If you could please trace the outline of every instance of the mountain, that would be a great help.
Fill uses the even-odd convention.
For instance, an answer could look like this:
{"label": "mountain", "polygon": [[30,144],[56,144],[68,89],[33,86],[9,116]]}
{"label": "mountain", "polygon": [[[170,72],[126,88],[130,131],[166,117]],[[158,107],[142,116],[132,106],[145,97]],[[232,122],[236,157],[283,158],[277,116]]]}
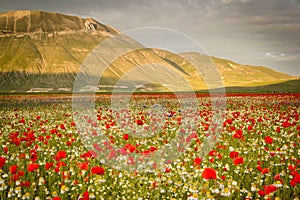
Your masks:
{"label": "mountain", "polygon": [[[23,10],[0,13],[0,92],[4,93],[11,92],[71,92],[73,87],[74,81],[82,63],[89,53],[102,42],[120,33],[119,31],[107,25],[102,24],[91,18],[84,19],[76,16],[70,16],[62,14],[39,11],[33,11]],[[224,83],[225,87],[237,86],[241,87],[246,86],[256,86],[270,84],[274,84],[295,79],[295,77],[280,73],[264,67],[242,65],[228,60],[192,53],[175,54],[169,51],[158,49],[144,48],[142,49],[133,51],[119,57],[114,61],[104,73],[98,87],[99,91],[111,91],[114,87],[119,79],[125,75],[128,71],[132,71],[135,67],[154,63],[165,68],[159,68],[156,76],[158,80],[164,79],[166,73],[165,69],[173,70],[185,80],[191,84],[194,90],[201,90],[206,89],[206,85],[202,77],[198,74],[190,60],[194,60],[202,65],[208,60],[212,60],[217,67]],[[153,68],[153,65],[146,68],[129,78],[126,83],[138,88],[141,91],[167,91],[166,87],[161,84],[147,84],[141,87],[143,80],[139,79],[140,75],[149,73],[148,69]]]}

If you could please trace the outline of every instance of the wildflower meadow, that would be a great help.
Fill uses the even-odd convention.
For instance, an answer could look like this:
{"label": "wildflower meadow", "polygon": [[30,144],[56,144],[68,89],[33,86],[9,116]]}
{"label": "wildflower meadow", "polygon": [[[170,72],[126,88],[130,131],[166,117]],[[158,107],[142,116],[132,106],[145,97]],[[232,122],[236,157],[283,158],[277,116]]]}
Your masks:
{"label": "wildflower meadow", "polygon": [[[86,133],[78,128],[78,122],[73,119],[78,114],[72,111],[72,97],[68,95],[1,95],[0,103],[0,199],[56,199],[187,199],[191,200],[204,199],[299,199],[300,193],[300,94],[226,94],[226,112],[222,119],[222,125],[215,143],[205,155],[199,156],[206,139],[210,135],[212,114],[211,101],[208,95],[198,95],[197,110],[194,110],[193,118],[183,126],[183,114],[176,97],[172,95],[156,94],[158,95],[133,95],[129,108],[125,108],[119,116],[110,107],[110,95],[95,95],[95,121],[83,116],[82,120],[90,124],[89,145],[86,149],[86,141],[80,136]],[[140,155],[139,159],[150,157],[164,147],[170,145],[173,138],[178,138],[182,130],[189,132],[189,124],[196,128],[183,140],[189,142],[177,157],[168,160],[159,168],[154,160],[148,169],[139,170],[136,164],[141,161],[130,155]],[[104,159],[117,160],[116,165],[108,164],[98,155],[102,152],[108,152]],[[159,104],[159,115],[149,115],[149,108]],[[136,138],[134,133],[140,129],[151,135]],[[105,141],[96,140],[101,128]],[[133,170],[123,170],[119,167],[122,163]],[[111,150],[111,145],[117,147],[116,151]],[[122,160],[121,155],[129,159]],[[156,127],[158,123],[163,125]]]}

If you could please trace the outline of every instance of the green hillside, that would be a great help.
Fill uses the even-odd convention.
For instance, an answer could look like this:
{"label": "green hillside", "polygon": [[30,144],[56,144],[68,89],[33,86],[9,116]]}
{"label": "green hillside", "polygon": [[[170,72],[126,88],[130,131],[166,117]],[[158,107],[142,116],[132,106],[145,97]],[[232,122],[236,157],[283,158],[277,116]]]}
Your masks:
{"label": "green hillside", "polygon": [[[91,18],[85,19],[75,16],[70,16],[62,14],[39,11],[10,11],[12,12],[0,13],[0,92],[4,93],[25,92],[72,92],[73,84],[82,63],[89,53],[103,41],[119,33],[118,31],[111,27],[102,24]],[[207,62],[214,62],[219,72],[220,76],[226,87],[248,87],[274,84],[294,80],[296,77],[291,76],[263,67],[243,65],[227,60],[198,54],[199,53],[185,53],[177,55],[171,52],[159,49],[144,48],[144,49],[133,51],[121,56],[112,63],[103,74],[103,78],[99,81],[98,91],[108,92],[112,90],[119,79],[137,66],[148,65],[148,68],[144,68],[124,84],[131,85],[142,91],[167,91],[166,87],[161,84],[152,83],[141,86],[150,69],[156,65],[165,66],[157,71],[156,76],[157,80],[162,80],[167,77],[166,71],[170,70],[179,75],[190,83],[194,90],[201,90],[208,89],[202,76],[188,60],[192,60],[198,63],[202,67],[206,66]]]}

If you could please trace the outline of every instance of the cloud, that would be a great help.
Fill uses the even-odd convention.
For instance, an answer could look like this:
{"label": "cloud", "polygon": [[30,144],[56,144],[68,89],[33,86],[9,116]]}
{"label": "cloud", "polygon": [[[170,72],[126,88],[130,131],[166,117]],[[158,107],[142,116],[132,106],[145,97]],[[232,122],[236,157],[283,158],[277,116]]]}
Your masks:
{"label": "cloud", "polygon": [[281,53],[271,52],[273,53],[267,52],[265,55],[265,57],[268,57],[273,59],[277,61],[289,61],[296,60],[300,58],[300,54],[289,54]]}

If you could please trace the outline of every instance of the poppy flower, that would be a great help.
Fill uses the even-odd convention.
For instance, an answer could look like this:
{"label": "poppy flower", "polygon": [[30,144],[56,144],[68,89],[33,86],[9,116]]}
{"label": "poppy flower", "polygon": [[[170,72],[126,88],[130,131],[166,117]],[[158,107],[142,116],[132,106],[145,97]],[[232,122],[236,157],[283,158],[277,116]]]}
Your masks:
{"label": "poppy flower", "polygon": [[216,179],[217,178],[216,171],[214,169],[210,168],[205,168],[203,172],[202,173],[202,177],[205,179]]}
{"label": "poppy flower", "polygon": [[263,186],[264,190],[264,194],[267,195],[276,191],[277,189],[277,187],[273,185],[269,185],[267,186]]}
{"label": "poppy flower", "polygon": [[131,144],[128,148],[129,152],[130,152],[132,153],[136,151],[136,147],[132,145]]}
{"label": "poppy flower", "polygon": [[46,162],[45,167],[46,170],[48,170],[53,167],[54,163],[53,162],[47,163],[49,162]]}
{"label": "poppy flower", "polygon": [[216,155],[216,151],[214,150],[212,150],[209,152],[209,156],[215,156]]}
{"label": "poppy flower", "polygon": [[14,137],[13,142],[16,146],[18,146],[22,143],[21,142],[20,138],[15,138]]}
{"label": "poppy flower", "polygon": [[194,159],[194,163],[197,165],[200,165],[202,161],[202,159],[198,157]]}
{"label": "poppy flower", "polygon": [[87,191],[86,190],[83,194],[83,200],[89,200],[89,192]]}
{"label": "poppy flower", "polygon": [[280,133],[281,130],[280,127],[277,127],[276,130],[277,133]]}
{"label": "poppy flower", "polygon": [[266,136],[264,139],[267,144],[272,144],[273,143],[273,139],[269,136]]}
{"label": "poppy flower", "polygon": [[265,196],[266,194],[264,190],[259,190],[258,193],[260,196]]}
{"label": "poppy flower", "polygon": [[128,140],[129,138],[129,134],[124,134],[123,137],[124,140]]}
{"label": "poppy flower", "polygon": [[292,180],[291,179],[290,183],[293,187],[297,186],[295,185],[300,183],[300,174],[296,174]]}
{"label": "poppy flower", "polygon": [[152,146],[148,149],[152,152],[153,152],[157,150],[159,148]]}
{"label": "poppy flower", "polygon": [[5,153],[8,153],[9,150],[8,147],[4,147],[3,150]]}
{"label": "poppy flower", "polygon": [[[54,129],[50,130],[50,133],[53,134],[57,134],[58,132],[58,130],[57,129]],[[47,139],[48,139],[48,138],[47,137]]]}
{"label": "poppy flower", "polygon": [[65,124],[60,124],[59,128],[60,126],[60,129],[66,129],[64,125]]}
{"label": "poppy flower", "polygon": [[5,158],[1,156],[0,157],[0,168],[1,170],[4,165],[6,161],[6,158]]}
{"label": "poppy flower", "polygon": [[87,162],[82,162],[84,163],[79,163],[78,165],[81,170],[88,170],[89,167]]}
{"label": "poppy flower", "polygon": [[169,173],[171,171],[170,168],[166,167],[165,170],[166,173]]}
{"label": "poppy flower", "polygon": [[21,181],[20,186],[25,187],[30,187],[30,182],[28,181],[24,182],[22,182]]}
{"label": "poppy flower", "polygon": [[21,170],[19,170],[18,173],[19,176],[24,176],[25,174],[25,172]]}
{"label": "poppy flower", "polygon": [[239,139],[243,139],[244,138],[243,135],[242,130],[237,130],[235,134],[233,136],[234,138]]}
{"label": "poppy flower", "polygon": [[296,165],[292,164],[291,163],[288,167],[289,170],[292,171],[296,170]]}
{"label": "poppy flower", "polygon": [[104,168],[103,168],[99,166],[94,166],[96,167],[92,167],[91,172],[92,174],[103,175],[105,172]]}
{"label": "poppy flower", "polygon": [[34,164],[28,164],[27,170],[30,172],[32,172],[40,167],[39,166],[37,163],[32,163]]}
{"label": "poppy flower", "polygon": [[18,165],[14,165],[10,166],[10,173],[13,174],[17,173]]}
{"label": "poppy flower", "polygon": [[243,157],[236,157],[233,161],[234,165],[237,165],[245,163],[244,162]]}
{"label": "poppy flower", "polygon": [[247,127],[248,131],[251,131],[253,127],[250,125],[248,125],[248,129]]}
{"label": "poppy flower", "polygon": [[36,161],[38,157],[37,158],[37,153],[36,152],[32,152],[30,156],[30,160],[33,162],[35,162]]}
{"label": "poppy flower", "polygon": [[55,156],[56,161],[59,161],[61,159],[66,158],[66,152],[63,150],[61,150],[57,152],[56,157]]}
{"label": "poppy flower", "polygon": [[259,165],[258,164],[257,169],[260,171],[262,171],[263,168]]}
{"label": "poppy flower", "polygon": [[136,120],[137,125],[143,125],[144,124],[142,120],[141,119],[137,119],[139,120]]}
{"label": "poppy flower", "polygon": [[269,169],[267,168],[263,168],[261,171],[262,174],[265,174],[269,172]]}
{"label": "poppy flower", "polygon": [[231,151],[233,152],[230,152],[230,158],[237,158],[239,154],[239,153],[235,151]]}

